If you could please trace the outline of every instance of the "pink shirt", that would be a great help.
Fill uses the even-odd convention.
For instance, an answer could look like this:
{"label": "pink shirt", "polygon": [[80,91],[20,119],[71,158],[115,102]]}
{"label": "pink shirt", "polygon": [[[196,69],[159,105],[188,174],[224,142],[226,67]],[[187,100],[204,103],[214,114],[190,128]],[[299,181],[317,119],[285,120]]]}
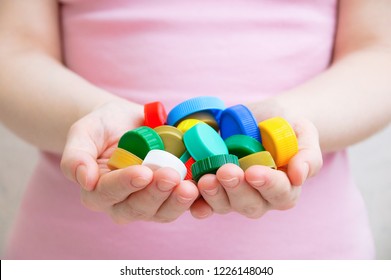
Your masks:
{"label": "pink shirt", "polygon": [[[133,0],[63,0],[61,8],[64,52],[67,66],[92,83],[121,96],[143,104],[158,100],[166,105],[168,110],[181,101],[199,95],[215,95],[225,100],[227,106],[266,98],[297,85],[318,74],[328,67],[332,50],[336,19],[336,0],[315,1],[311,0],[244,1],[240,0],[200,0],[194,1],[172,0],[139,1]],[[298,205],[294,209],[286,211],[270,211],[260,220],[251,220],[234,213],[226,215],[216,215],[204,220],[196,220],[188,212],[172,223],[135,222],[125,226],[116,225],[105,214],[88,211],[80,203],[78,187],[63,177],[59,168],[59,156],[43,153],[27,190],[4,257],[14,259],[256,259],[368,259],[374,257],[374,249],[363,200],[352,181],[345,151],[325,156],[325,164],[319,175],[305,183]]]}

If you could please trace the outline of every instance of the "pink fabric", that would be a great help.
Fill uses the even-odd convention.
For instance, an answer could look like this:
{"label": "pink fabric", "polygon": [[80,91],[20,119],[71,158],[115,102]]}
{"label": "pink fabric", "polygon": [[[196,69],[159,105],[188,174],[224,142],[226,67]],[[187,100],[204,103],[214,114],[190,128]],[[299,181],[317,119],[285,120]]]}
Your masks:
{"label": "pink fabric", "polygon": [[[68,67],[93,83],[123,97],[142,103],[160,100],[170,109],[174,104],[194,96],[211,95],[220,97],[230,105],[262,99],[299,84],[323,71],[329,64],[332,48],[336,17],[336,1],[290,0],[267,1],[215,0],[183,1],[71,0],[63,0],[62,19],[64,51]],[[59,169],[59,156],[43,154],[29,185],[13,230],[5,257],[13,259],[249,259],[369,259],[374,257],[373,243],[362,198],[351,179],[346,154],[339,152],[325,157],[325,164],[319,175],[305,183],[298,206],[288,211],[271,211],[260,220],[250,220],[235,214],[217,215],[205,220],[196,220],[187,213],[171,224],[137,222],[124,226],[115,225],[106,215],[89,211],[81,206],[78,187],[64,179]]]}

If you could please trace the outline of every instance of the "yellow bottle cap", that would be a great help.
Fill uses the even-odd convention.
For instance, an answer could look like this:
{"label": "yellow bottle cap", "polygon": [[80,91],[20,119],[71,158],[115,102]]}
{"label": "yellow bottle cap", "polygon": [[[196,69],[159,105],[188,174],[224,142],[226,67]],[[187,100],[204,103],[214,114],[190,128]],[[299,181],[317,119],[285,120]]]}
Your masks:
{"label": "yellow bottle cap", "polygon": [[196,119],[204,122],[213,128],[217,131],[219,130],[219,126],[213,114],[207,111],[202,111],[190,115],[185,118],[188,119]]}
{"label": "yellow bottle cap", "polygon": [[245,171],[251,166],[256,165],[260,165],[267,166],[273,169],[276,169],[276,165],[270,153],[266,151],[262,151],[260,152],[254,153],[239,159],[239,164],[241,168]]}
{"label": "yellow bottle cap", "polygon": [[116,148],[110,158],[107,164],[110,170],[112,170],[124,168],[133,165],[141,165],[142,163],[142,159],[141,159],[135,155],[121,148]]}
{"label": "yellow bottle cap", "polygon": [[158,134],[162,140],[164,145],[164,150],[174,155],[179,158],[183,155],[186,150],[185,146],[183,142],[183,133],[178,128],[171,126],[167,125],[163,125],[161,126],[155,127],[154,129]]}
{"label": "yellow bottle cap", "polygon": [[294,130],[286,120],[280,117],[275,117],[261,122],[258,125],[261,133],[262,143],[265,149],[270,152],[277,166],[278,167],[286,165],[289,161],[298,151],[298,142]]}
{"label": "yellow bottle cap", "polygon": [[188,130],[194,126],[199,123],[204,123],[200,120],[196,119],[185,119],[178,124],[177,129],[179,129],[182,133],[186,133]]}

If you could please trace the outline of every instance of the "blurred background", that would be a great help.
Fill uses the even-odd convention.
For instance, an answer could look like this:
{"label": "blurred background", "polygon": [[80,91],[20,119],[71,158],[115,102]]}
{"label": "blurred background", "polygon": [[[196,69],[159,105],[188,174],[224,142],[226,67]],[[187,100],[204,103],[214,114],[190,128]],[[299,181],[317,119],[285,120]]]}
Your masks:
{"label": "blurred background", "polygon": [[[356,182],[362,193],[368,208],[369,216],[376,244],[377,252],[377,259],[386,259],[391,260],[391,125],[389,127],[365,141],[353,146],[349,150],[349,154],[351,161],[352,169]],[[17,211],[25,186],[32,171],[37,158],[37,151],[31,146],[22,141],[13,135],[0,124],[0,259],[4,248],[4,244],[11,225]]]}

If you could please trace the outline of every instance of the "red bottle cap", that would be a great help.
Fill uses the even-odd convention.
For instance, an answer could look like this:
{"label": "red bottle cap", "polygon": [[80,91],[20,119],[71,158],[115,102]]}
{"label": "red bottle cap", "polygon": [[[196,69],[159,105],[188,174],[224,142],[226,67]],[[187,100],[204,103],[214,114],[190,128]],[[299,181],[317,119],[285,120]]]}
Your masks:
{"label": "red bottle cap", "polygon": [[160,126],[165,124],[167,119],[167,114],[163,104],[160,102],[151,102],[153,103],[148,103],[144,105],[144,126],[147,126],[153,128]]}
{"label": "red bottle cap", "polygon": [[185,177],[185,180],[192,180],[193,176],[192,178],[192,173],[191,166],[197,161],[193,160],[195,159],[191,157],[186,161],[185,165],[187,169],[187,173]]}

